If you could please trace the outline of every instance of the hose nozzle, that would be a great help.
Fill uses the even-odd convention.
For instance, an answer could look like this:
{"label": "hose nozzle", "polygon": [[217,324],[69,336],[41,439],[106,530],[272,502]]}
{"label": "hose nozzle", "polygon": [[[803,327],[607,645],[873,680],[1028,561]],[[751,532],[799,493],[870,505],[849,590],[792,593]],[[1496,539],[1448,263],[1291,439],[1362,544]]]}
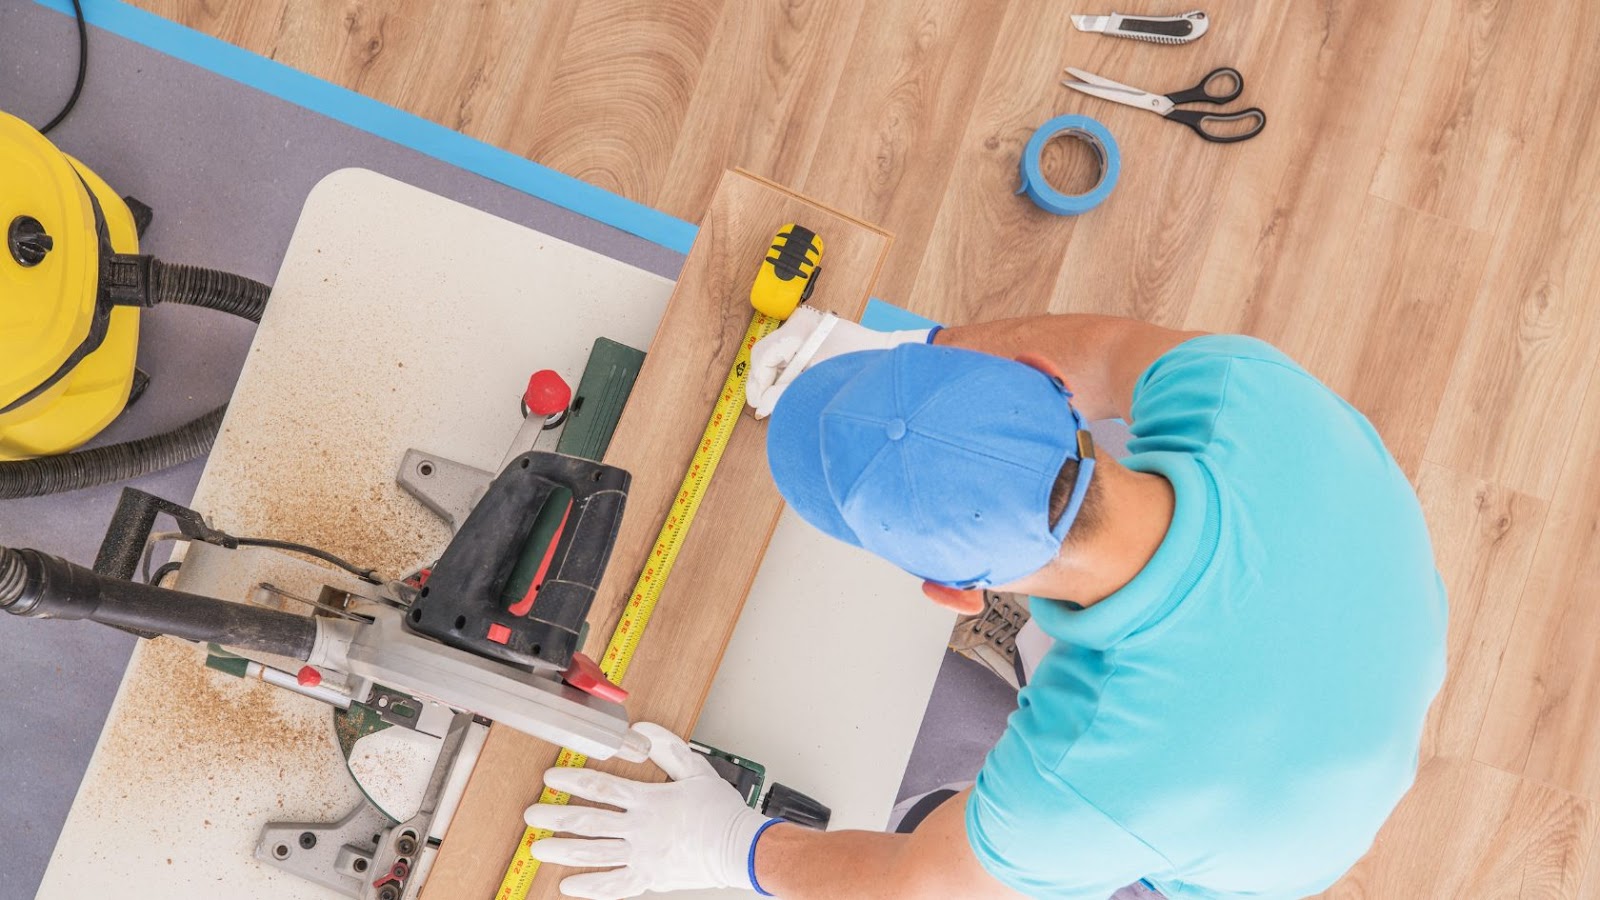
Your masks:
{"label": "hose nozzle", "polygon": [[0,609],[9,608],[21,598],[26,584],[26,569],[21,554],[10,548],[0,546]]}
{"label": "hose nozzle", "polygon": [[312,617],[171,590],[103,575],[60,558],[38,552],[0,547],[0,611],[19,616],[64,620],[89,620],[138,633],[163,634],[198,643],[213,643],[245,650],[254,650],[305,660],[314,648],[318,626]]}

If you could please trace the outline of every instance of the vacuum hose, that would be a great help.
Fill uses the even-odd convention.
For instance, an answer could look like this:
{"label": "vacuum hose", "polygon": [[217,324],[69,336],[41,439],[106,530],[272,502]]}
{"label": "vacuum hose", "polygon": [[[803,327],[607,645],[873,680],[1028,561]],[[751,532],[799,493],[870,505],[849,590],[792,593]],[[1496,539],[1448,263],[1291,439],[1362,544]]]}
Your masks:
{"label": "vacuum hose", "polygon": [[227,407],[224,405],[184,425],[163,434],[61,455],[0,463],[0,499],[38,497],[136,477],[163,470],[199,457],[211,449]]}
{"label": "vacuum hose", "polygon": [[92,570],[37,551],[0,547],[0,610],[23,617],[88,620],[125,629],[163,634],[199,643],[213,643],[236,649],[274,654],[304,661],[313,653],[318,627],[313,618],[251,605],[245,605],[101,575]]}
{"label": "vacuum hose", "polygon": [[[156,472],[199,457],[210,451],[227,408],[225,404],[186,424],[160,435],[55,456],[0,463],[0,500],[37,497],[125,480]],[[150,259],[150,304],[170,303],[208,308],[259,323],[272,289],[265,284],[229,273],[191,266],[167,264]]]}
{"label": "vacuum hose", "polygon": [[198,306],[228,313],[258,324],[270,295],[270,287],[250,279],[221,271],[184,265],[168,264],[152,259],[150,272],[153,302]]}

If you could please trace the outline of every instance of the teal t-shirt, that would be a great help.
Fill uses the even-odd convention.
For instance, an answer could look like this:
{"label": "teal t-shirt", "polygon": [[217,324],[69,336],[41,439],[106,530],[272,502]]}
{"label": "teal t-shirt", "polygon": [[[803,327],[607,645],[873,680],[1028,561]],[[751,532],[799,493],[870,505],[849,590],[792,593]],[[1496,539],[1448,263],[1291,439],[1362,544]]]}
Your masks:
{"label": "teal t-shirt", "polygon": [[1424,717],[1445,675],[1446,600],[1416,495],[1367,419],[1280,352],[1257,339],[1207,335],[1181,344],[1157,360],[1136,385],[1126,467],[1167,477],[1176,493],[1174,520],[1151,562],[1123,589],[1086,609],[1035,597],[1031,614],[1056,643],[1043,659],[978,779],[966,813],[969,841],[988,871],[1017,891],[1040,897],[1104,900],[1120,887],[1143,878],[1170,898],[1298,898],[1325,889],[1361,857],[1414,778]]}

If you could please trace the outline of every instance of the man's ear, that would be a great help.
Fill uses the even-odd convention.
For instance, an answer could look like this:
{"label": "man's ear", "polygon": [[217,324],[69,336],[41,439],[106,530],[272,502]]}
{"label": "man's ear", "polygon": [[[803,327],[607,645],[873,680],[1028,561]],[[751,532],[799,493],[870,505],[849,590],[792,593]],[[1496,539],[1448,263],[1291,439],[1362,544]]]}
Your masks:
{"label": "man's ear", "polygon": [[1061,370],[1054,362],[1042,355],[1031,352],[1018,355],[1015,360],[1038,370],[1059,381],[1070,390],[1071,388]]}
{"label": "man's ear", "polygon": [[963,615],[974,615],[982,612],[984,608],[983,591],[974,589],[962,590],[930,582],[924,581],[922,588],[925,595],[935,603]]}

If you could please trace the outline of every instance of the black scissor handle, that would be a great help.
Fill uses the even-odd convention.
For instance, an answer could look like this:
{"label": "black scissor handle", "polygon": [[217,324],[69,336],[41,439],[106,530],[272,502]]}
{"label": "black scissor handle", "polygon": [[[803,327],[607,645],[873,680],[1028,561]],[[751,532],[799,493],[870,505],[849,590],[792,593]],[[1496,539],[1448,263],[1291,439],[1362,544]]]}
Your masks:
{"label": "black scissor handle", "polygon": [[[1261,109],[1253,107],[1233,113],[1210,113],[1191,110],[1173,109],[1166,114],[1167,118],[1187,125],[1205,140],[1220,143],[1229,143],[1247,140],[1256,136],[1265,128],[1266,116]],[[1253,124],[1240,130],[1230,126],[1225,130],[1207,130],[1213,127],[1213,123],[1229,123],[1240,122],[1253,119]]]}
{"label": "black scissor handle", "polygon": [[[1244,86],[1242,74],[1232,67],[1219,67],[1209,73],[1193,87],[1187,90],[1166,94],[1167,98],[1174,104],[1199,103],[1223,104],[1237,99],[1242,93]],[[1225,78],[1232,87],[1224,93],[1213,93],[1211,89],[1214,83]]]}

